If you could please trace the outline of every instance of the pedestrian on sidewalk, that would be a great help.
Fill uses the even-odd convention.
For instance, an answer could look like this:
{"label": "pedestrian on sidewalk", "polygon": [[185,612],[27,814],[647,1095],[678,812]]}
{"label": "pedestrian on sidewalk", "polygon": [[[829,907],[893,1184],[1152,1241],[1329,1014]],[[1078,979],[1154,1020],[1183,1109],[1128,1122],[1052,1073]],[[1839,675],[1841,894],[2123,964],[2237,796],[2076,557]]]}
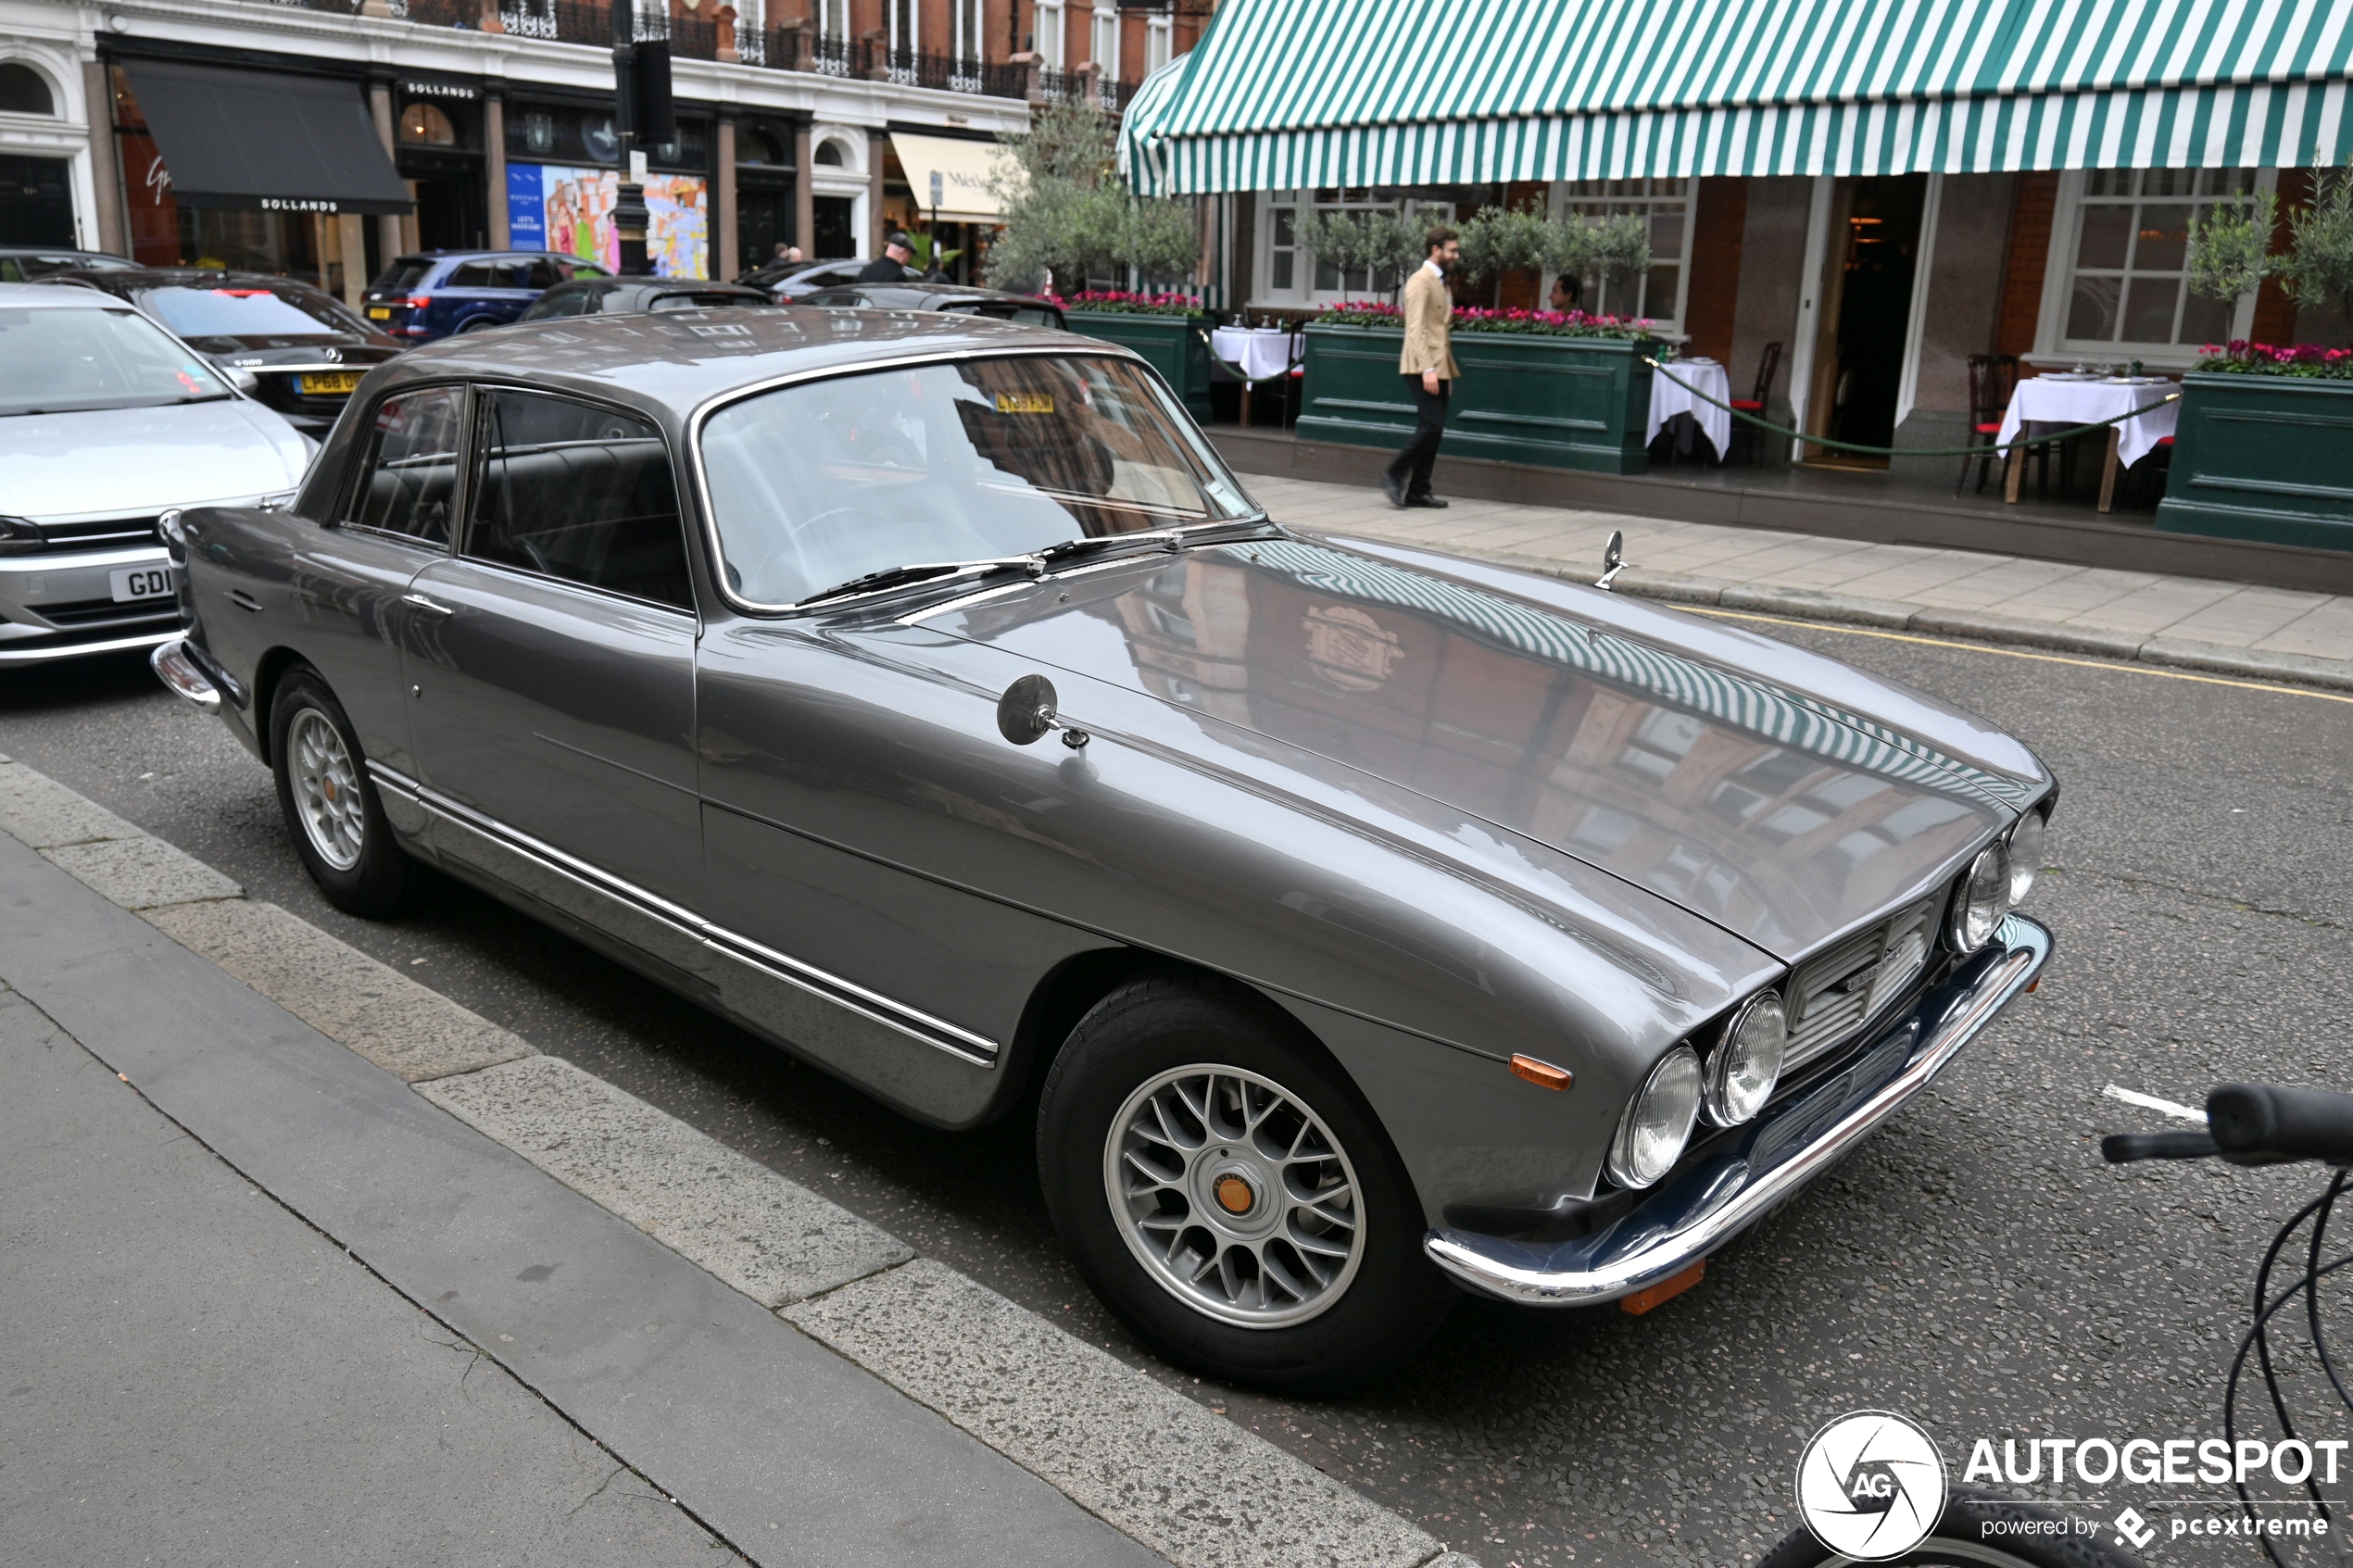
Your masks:
{"label": "pedestrian on sidewalk", "polygon": [[1383,487],[1392,505],[1399,508],[1443,508],[1448,504],[1430,493],[1430,477],[1442,436],[1451,384],[1459,373],[1450,349],[1452,302],[1446,281],[1447,270],[1460,261],[1459,235],[1452,227],[1433,226],[1426,235],[1426,261],[1408,280],[1403,290],[1404,344],[1400,366],[1417,409],[1416,433],[1383,474]]}

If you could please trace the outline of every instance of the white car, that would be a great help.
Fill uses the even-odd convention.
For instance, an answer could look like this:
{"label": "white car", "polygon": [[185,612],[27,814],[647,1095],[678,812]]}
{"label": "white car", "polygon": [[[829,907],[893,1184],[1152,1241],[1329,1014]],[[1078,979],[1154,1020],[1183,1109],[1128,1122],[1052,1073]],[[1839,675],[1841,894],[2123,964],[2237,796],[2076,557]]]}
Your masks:
{"label": "white car", "polygon": [[131,306],[95,291],[0,283],[0,666],[150,646],[176,635],[180,620],[175,578],[156,528],[167,508],[266,505],[296,489],[316,447],[287,421],[227,382],[195,351]]}

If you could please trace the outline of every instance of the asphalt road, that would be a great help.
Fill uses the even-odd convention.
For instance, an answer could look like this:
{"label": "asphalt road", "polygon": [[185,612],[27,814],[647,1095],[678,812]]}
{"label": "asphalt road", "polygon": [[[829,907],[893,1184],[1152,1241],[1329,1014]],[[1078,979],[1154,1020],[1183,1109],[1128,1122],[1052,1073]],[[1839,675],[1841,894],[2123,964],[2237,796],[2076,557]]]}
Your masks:
{"label": "asphalt road", "polygon": [[[2047,977],[1903,1116],[1799,1200],[1713,1261],[1704,1285],[1642,1318],[1607,1309],[1550,1314],[1466,1299],[1423,1356],[1388,1383],[1334,1403],[1264,1399],[1158,1367],[1081,1286],[1047,1226],[1025,1126],[949,1135],[917,1128],[480,895],[443,883],[397,922],[355,922],[315,897],[286,841],[268,776],[220,727],[167,697],[137,661],[0,675],[0,746],[355,945],[822,1192],[933,1255],[1126,1357],[1500,1568],[1579,1563],[1745,1562],[1787,1531],[1796,1455],[1823,1421],[1860,1407],[1896,1409],[1924,1424],[1957,1471],[1975,1438],[2220,1436],[2221,1379],[2244,1323],[2253,1265],[2272,1227],[2318,1186],[2313,1174],[2189,1165],[2107,1169],[2095,1154],[2100,1132],[2166,1124],[2102,1095],[2109,1084],[2196,1105],[2212,1082],[2252,1077],[2353,1087],[2345,1040],[2353,1017],[2353,703],[2124,668],[1785,625],[1766,628],[1993,715],[2040,749],[2064,781],[2047,872],[2028,905],[2059,937]],[[2107,1518],[2128,1501],[2157,1520],[2225,1497],[2214,1486],[2052,1490]],[[2159,1539],[2151,1562],[2256,1562],[2251,1544]],[[2343,1413],[2313,1405],[2321,1436],[2349,1436]]]}

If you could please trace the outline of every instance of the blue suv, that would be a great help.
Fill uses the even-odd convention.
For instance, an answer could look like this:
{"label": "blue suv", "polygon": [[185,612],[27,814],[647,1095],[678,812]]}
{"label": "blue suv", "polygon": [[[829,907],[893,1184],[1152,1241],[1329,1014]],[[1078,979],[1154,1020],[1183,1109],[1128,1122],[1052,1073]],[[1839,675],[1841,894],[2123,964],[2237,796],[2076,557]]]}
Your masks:
{"label": "blue suv", "polygon": [[572,256],[538,251],[462,252],[438,251],[397,257],[367,290],[362,306],[371,325],[411,345],[513,322],[546,289],[573,279],[609,276],[605,268]]}

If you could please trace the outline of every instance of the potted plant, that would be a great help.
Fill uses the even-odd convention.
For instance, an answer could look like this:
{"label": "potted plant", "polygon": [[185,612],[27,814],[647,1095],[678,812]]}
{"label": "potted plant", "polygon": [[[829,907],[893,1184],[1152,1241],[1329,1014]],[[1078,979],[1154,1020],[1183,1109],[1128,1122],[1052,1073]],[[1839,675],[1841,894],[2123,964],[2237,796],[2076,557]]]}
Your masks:
{"label": "potted plant", "polygon": [[[1455,307],[1453,349],[1462,375],[1453,388],[1441,454],[1617,473],[1645,472],[1651,370],[1642,360],[1662,351],[1647,322],[1570,312]],[[1390,304],[1363,303],[1335,307],[1310,322],[1303,334],[1305,380],[1299,437],[1390,448],[1402,447],[1414,428],[1416,411],[1398,369],[1403,348],[1402,314]],[[1619,220],[1562,219],[1493,209],[1475,215],[1464,227],[1464,272],[1476,281],[1507,270],[1638,271],[1649,266],[1647,239]]]}
{"label": "potted plant", "polygon": [[[2353,351],[2309,344],[2284,346],[2235,342],[2208,352],[2183,382],[2183,396],[2167,486],[2155,523],[2159,530],[2353,551]],[[2266,255],[2273,211],[2268,193],[2218,209],[2192,233],[2191,285],[2213,297],[2235,301],[2273,275],[2294,298],[2353,322],[2353,174],[2323,175],[2309,207],[2289,216],[2290,249],[2282,255]]]}
{"label": "potted plant", "polygon": [[[1198,260],[1199,234],[1194,211],[1179,202],[1137,199],[1116,171],[1111,121],[1101,111],[1083,102],[1060,102],[1036,110],[1029,130],[1003,137],[1009,152],[995,184],[1003,212],[1003,231],[988,254],[992,284],[1019,292],[1059,292],[1071,330],[1133,348],[1153,365],[1197,419],[1210,417],[1208,317],[1195,297],[1152,289],[1154,281],[1189,279]],[[1105,277],[1139,279],[1143,290],[1088,291],[1085,280]]]}

